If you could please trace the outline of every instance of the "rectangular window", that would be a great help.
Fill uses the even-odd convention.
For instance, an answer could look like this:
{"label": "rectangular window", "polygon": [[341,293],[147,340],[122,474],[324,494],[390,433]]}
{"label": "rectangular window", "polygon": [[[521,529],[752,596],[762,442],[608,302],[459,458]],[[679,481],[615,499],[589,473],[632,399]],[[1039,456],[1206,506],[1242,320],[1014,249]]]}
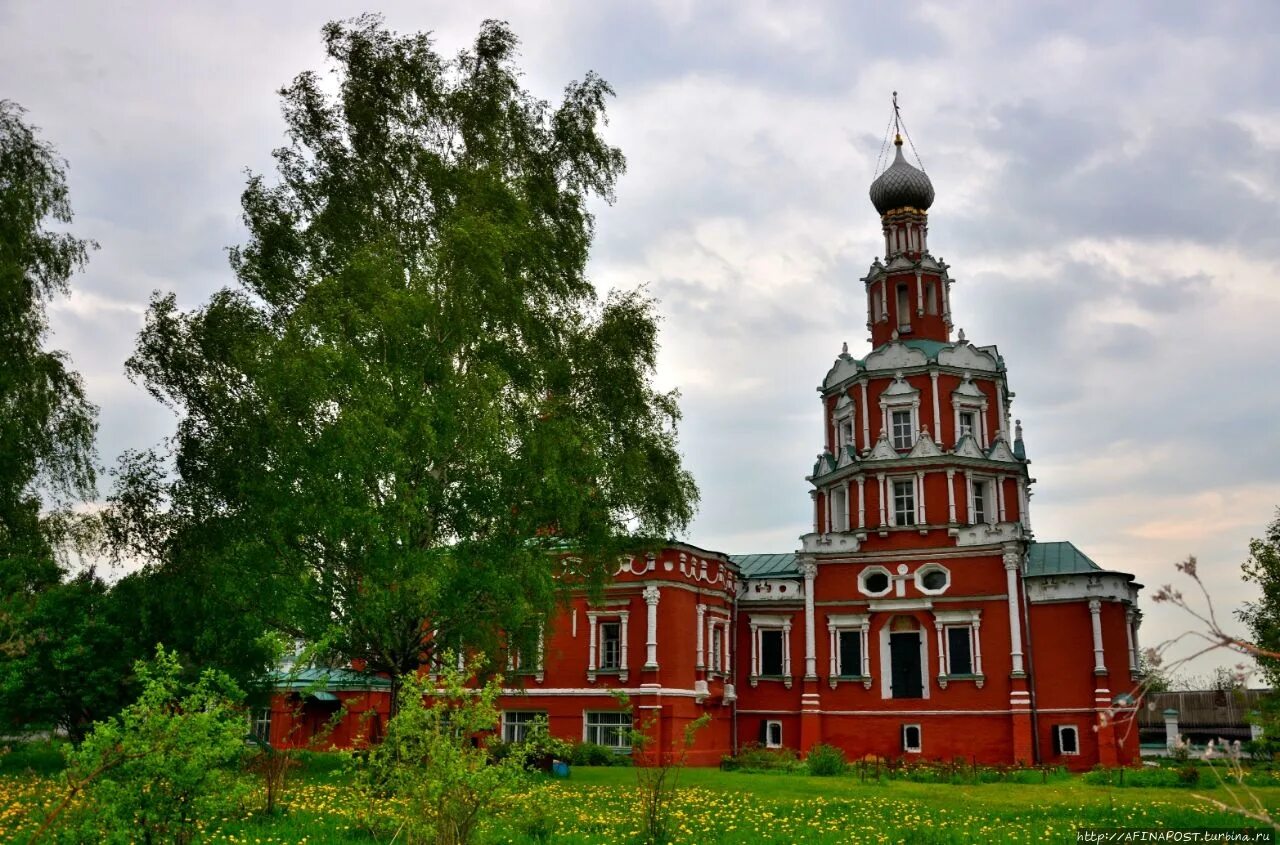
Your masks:
{"label": "rectangular window", "polygon": [[630,714],[617,712],[587,712],[585,716],[585,741],[622,751],[631,750],[631,736],[632,720]]}
{"label": "rectangular window", "polygon": [[711,634],[710,638],[711,642],[710,668],[712,672],[722,672],[723,635],[723,629],[718,625],[713,625],[711,629]]}
{"label": "rectangular window", "polygon": [[617,622],[604,622],[599,624],[600,648],[600,663],[599,668],[603,670],[617,670],[621,668],[621,624]]}
{"label": "rectangular window", "polygon": [[762,676],[772,676],[777,677],[783,675],[783,631],[779,629],[766,629],[760,631],[761,650],[760,659],[760,672]]}
{"label": "rectangular window", "polygon": [[973,507],[972,524],[988,524],[990,515],[989,506],[989,485],[987,481],[981,480],[975,480],[972,484],[972,495]]}
{"label": "rectangular window", "polygon": [[914,444],[914,429],[911,410],[893,410],[891,414],[891,434],[894,448],[900,450],[911,449]]}
{"label": "rectangular window", "polygon": [[927,315],[937,315],[939,311],[937,299],[937,288],[936,283],[932,280],[926,280],[924,289],[925,311]]}
{"label": "rectangular window", "polygon": [[762,735],[763,744],[768,748],[782,748],[782,722],[775,720],[765,720],[762,724]]}
{"label": "rectangular window", "polygon": [[838,674],[843,677],[861,677],[863,664],[862,655],[862,631],[856,630],[842,630],[838,632]]}
{"label": "rectangular window", "polygon": [[976,420],[974,411],[962,411],[959,415],[959,428],[958,439],[967,434],[977,437],[975,424]]}
{"label": "rectangular window", "polygon": [[920,724],[908,724],[902,726],[902,747],[904,752],[919,753],[922,749],[922,737]]}
{"label": "rectangular window", "polygon": [[946,630],[948,675],[973,675],[972,633],[973,629],[969,626],[948,626]]}
{"label": "rectangular window", "polygon": [[1079,755],[1078,728],[1072,725],[1060,725],[1054,727],[1054,753],[1062,755]]}
{"label": "rectangular window", "polygon": [[894,512],[894,525],[907,526],[916,524],[916,513],[914,489],[916,483],[912,480],[893,480],[892,485]]}
{"label": "rectangular window", "polygon": [[896,289],[897,295],[897,318],[899,331],[903,333],[910,332],[911,328],[910,312],[909,289],[906,284],[899,284]]}
{"label": "rectangular window", "polygon": [[832,491],[832,530],[835,532],[843,532],[848,530],[848,508],[845,490],[837,488]]}
{"label": "rectangular window", "polygon": [[250,730],[253,737],[264,743],[270,743],[271,710],[268,708],[262,708],[257,710],[251,711]]}
{"label": "rectangular window", "polygon": [[885,319],[884,296],[883,290],[878,286],[873,293],[873,309],[874,313],[873,318],[875,322],[880,322]]}
{"label": "rectangular window", "polygon": [[848,418],[839,423],[839,447],[854,445],[854,424],[852,418]]}
{"label": "rectangular window", "polygon": [[533,724],[540,720],[545,722],[547,716],[546,712],[530,711],[508,711],[503,714],[503,741],[508,742],[520,742],[526,739]]}

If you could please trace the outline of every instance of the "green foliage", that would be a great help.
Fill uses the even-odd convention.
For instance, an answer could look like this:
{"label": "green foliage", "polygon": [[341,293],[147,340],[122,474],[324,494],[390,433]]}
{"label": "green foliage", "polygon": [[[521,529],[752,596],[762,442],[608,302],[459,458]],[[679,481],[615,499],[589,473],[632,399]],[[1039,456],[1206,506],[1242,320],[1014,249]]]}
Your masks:
{"label": "green foliage", "polygon": [[847,761],[843,750],[826,744],[819,744],[812,747],[806,756],[806,764],[809,774],[817,776],[834,776],[843,774],[847,768]]}
{"label": "green foliage", "polygon": [[1201,771],[1203,767],[1193,762],[1182,762],[1175,765],[1158,767],[1146,766],[1138,768],[1108,768],[1096,767],[1083,775],[1084,783],[1095,785],[1142,788],[1150,787],[1183,788],[1196,787],[1201,788],[1214,787],[1216,778],[1206,777],[1202,782]]}
{"label": "green foliage", "polygon": [[69,580],[46,587],[37,594],[25,618],[23,649],[0,663],[0,713],[8,714],[8,723],[34,728],[54,727],[63,729],[74,743],[80,741],[93,723],[115,714],[138,693],[132,669],[135,659],[145,656],[122,608],[107,586],[91,569]]}
{"label": "green foliage", "polygon": [[241,199],[249,241],[231,255],[238,283],[193,312],[180,312],[174,295],[156,295],[128,371],[180,415],[171,453],[130,456],[112,501],[114,542],[201,585],[200,596],[252,628],[260,623],[312,640],[334,628],[337,653],[398,677],[414,673],[423,656],[442,644],[497,655],[535,642],[564,585],[602,584],[620,553],[685,528],[698,495],[676,445],[677,397],[652,387],[658,333],[652,301],[634,292],[599,301],[585,271],[593,228],[589,200],[611,197],[624,157],[601,137],[610,86],[593,75],[568,86],[558,106],[538,100],[521,88],[516,36],[501,22],[484,22],[473,48],[450,60],[438,54],[427,35],[396,35],[370,16],[324,29],[333,78],[303,72],[282,93],[289,145],[275,152],[277,182],[253,175]]}
{"label": "green foliage", "polygon": [[[64,572],[57,555],[79,541],[86,522],[72,515],[70,503],[94,496],[95,480],[93,442],[96,431],[96,408],[88,402],[80,376],[69,368],[66,354],[42,348],[49,331],[45,306],[56,295],[69,293],[68,280],[85,262],[92,243],[50,228],[50,224],[68,224],[72,218],[63,163],[49,144],[39,139],[35,130],[24,122],[24,110],[10,101],[0,99],[0,659],[23,655],[32,636],[25,619],[42,590],[57,583]],[[18,718],[0,700],[0,724]],[[53,508],[42,512],[42,498]]]}
{"label": "green foliage", "polygon": [[52,740],[7,743],[0,746],[0,775],[14,774],[43,775],[47,776],[57,774],[65,769],[64,742]]}
{"label": "green foliage", "polygon": [[787,748],[769,749],[757,743],[749,743],[741,747],[738,754],[722,758],[721,768],[727,771],[740,771],[749,773],[760,772],[805,772],[805,764],[800,762],[795,751]]}
{"label": "green foliage", "polygon": [[[1237,615],[1250,627],[1253,643],[1261,649],[1274,653],[1280,653],[1280,508],[1276,518],[1269,524],[1263,537],[1250,540],[1250,557],[1243,566],[1243,580],[1256,584],[1262,593],[1256,602],[1246,602]],[[1263,656],[1255,656],[1259,667],[1272,687],[1280,686],[1280,659]]]}
{"label": "green foliage", "polygon": [[610,747],[593,743],[581,742],[573,745],[569,754],[569,762],[574,766],[632,766],[632,758],[630,753],[620,753]]}
{"label": "green foliage", "polygon": [[494,677],[475,690],[465,686],[477,667],[465,673],[455,670],[451,660],[446,665],[435,679],[424,676],[407,679],[400,693],[400,706],[395,716],[388,721],[384,740],[361,757],[353,757],[356,787],[367,810],[363,822],[378,835],[396,836],[400,842],[457,845],[473,841],[484,823],[525,783],[523,750],[516,744],[503,759],[494,761],[480,738],[491,732],[500,718],[496,703],[501,694],[501,677]]}
{"label": "green foliage", "polygon": [[638,725],[634,720],[634,711],[629,696],[621,690],[613,690],[612,694],[624,712],[632,717],[629,739],[637,765],[636,778],[641,841],[649,845],[669,842],[677,826],[674,821],[673,810],[679,794],[679,780],[686,766],[688,753],[694,745],[698,733],[710,723],[712,717],[706,713],[687,723],[678,739],[673,739],[668,747],[663,747],[655,738],[660,732],[660,709],[648,710],[646,719]]}
{"label": "green foliage", "polygon": [[152,663],[139,662],[135,668],[143,689],[138,699],[113,718],[97,723],[81,745],[67,754],[68,766],[65,776],[68,798],[82,792],[83,800],[69,820],[75,837],[83,841],[108,842],[189,842],[195,838],[200,826],[237,809],[245,791],[237,769],[244,750],[246,724],[238,690],[230,680],[213,671],[205,671],[194,685],[182,684],[180,663],[160,646]]}

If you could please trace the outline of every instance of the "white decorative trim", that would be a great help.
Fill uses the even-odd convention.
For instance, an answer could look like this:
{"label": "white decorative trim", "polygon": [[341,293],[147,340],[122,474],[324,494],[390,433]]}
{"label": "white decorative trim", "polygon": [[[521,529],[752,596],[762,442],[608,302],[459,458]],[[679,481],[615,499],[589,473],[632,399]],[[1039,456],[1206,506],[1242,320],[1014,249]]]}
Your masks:
{"label": "white decorative trim", "polygon": [[657,609],[660,598],[660,589],[656,586],[650,585],[645,587],[641,594],[647,606],[647,631],[646,644],[647,654],[644,669],[652,671],[658,669],[657,652]]}
{"label": "white decorative trim", "polygon": [[[916,589],[923,595],[936,596],[944,594],[951,587],[951,574],[948,568],[936,562],[931,562],[918,567],[912,575]],[[945,577],[945,583],[941,588],[933,589],[925,588],[923,580],[926,574],[939,570]]]}
{"label": "white decorative trim", "polygon": [[[829,635],[829,684],[832,689],[836,688],[839,680],[859,679],[866,690],[870,689],[872,684],[870,669],[869,640],[870,614],[829,614],[826,618]],[[857,668],[858,674],[849,673],[841,662],[839,643],[839,634],[846,631],[855,631],[859,633],[861,661]]]}
{"label": "white decorative trim", "polygon": [[[859,592],[866,596],[877,598],[886,596],[892,591],[894,581],[892,572],[884,566],[872,565],[862,569],[857,578],[857,584]],[[866,579],[872,574],[883,573],[887,580],[886,588],[882,591],[870,591],[866,585]]]}
{"label": "white decorative trim", "polygon": [[937,358],[939,365],[963,369],[975,370],[987,372],[998,372],[998,363],[994,354],[968,343],[958,342],[954,345],[943,349],[939,353]]}
{"label": "white decorative trim", "polygon": [[[870,372],[875,371],[896,370],[927,366],[929,362],[928,356],[924,352],[912,348],[900,341],[892,341],[868,355],[864,361],[865,369]],[[889,297],[885,296],[886,304]]]}

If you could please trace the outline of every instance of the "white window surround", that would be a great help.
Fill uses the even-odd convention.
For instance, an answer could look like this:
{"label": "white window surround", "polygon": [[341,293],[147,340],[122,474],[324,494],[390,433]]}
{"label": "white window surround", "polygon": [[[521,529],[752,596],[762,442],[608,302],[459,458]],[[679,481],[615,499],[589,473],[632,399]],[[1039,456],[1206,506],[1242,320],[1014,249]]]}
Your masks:
{"label": "white window surround", "polygon": [[[923,523],[919,513],[922,500],[920,478],[919,474],[886,476],[885,490],[888,497],[888,508],[889,524],[894,527],[915,527]],[[907,512],[909,519],[900,520],[901,516],[898,511],[899,498],[898,493],[899,484],[910,484],[910,506]]]}
{"label": "white window surround", "polygon": [[966,372],[961,385],[952,394],[954,436],[953,445],[961,440],[961,412],[972,412],[974,416],[974,429],[972,433],[974,439],[982,449],[986,449],[991,443],[986,419],[988,407],[988,401],[985,394],[973,383],[970,374]]}
{"label": "white window surround", "polygon": [[[1055,725],[1054,730],[1055,745],[1057,753],[1064,756],[1076,756],[1080,754],[1079,730],[1076,725]],[[1070,736],[1070,749],[1069,751],[1066,736]]]}
{"label": "white window surround", "polygon": [[631,714],[619,711],[583,711],[583,741],[608,747],[619,753],[624,753],[631,750],[631,730],[633,724]]}
{"label": "white window surround", "polygon": [[706,669],[711,676],[728,676],[729,656],[728,652],[730,619],[727,611],[721,608],[704,605],[698,605],[702,609],[698,616],[699,634],[696,658],[696,669]]}
{"label": "white window surround", "polygon": [[[893,575],[887,568],[877,565],[871,565],[863,569],[858,576],[858,590],[864,595],[874,598],[884,597],[892,591],[894,582]],[[866,581],[869,576],[876,573],[883,574],[886,579],[886,585],[883,591],[873,591],[868,588]]]}
{"label": "white window surround", "polygon": [[[915,586],[920,593],[931,596],[944,594],[951,587],[951,573],[945,566],[935,563],[930,563],[918,567],[913,574]],[[926,575],[933,572],[942,572],[945,578],[945,582],[941,587],[932,589],[925,586]]]}
{"label": "white window surround", "polygon": [[[921,753],[923,744],[922,739],[922,732],[921,725],[917,723],[911,723],[902,725],[902,751],[909,753]],[[911,742],[914,737],[914,744]]]}
{"label": "white window surround", "polygon": [[[629,611],[623,610],[599,609],[601,610],[587,610],[586,614],[588,626],[588,660],[587,675],[588,681],[594,683],[599,674],[617,674],[620,681],[627,682],[629,675],[628,649]],[[618,669],[602,669],[599,665],[599,625],[603,622],[616,621],[620,623],[620,665]]]}
{"label": "white window surround", "polygon": [[[894,381],[883,390],[879,399],[882,415],[882,432],[896,450],[909,449],[914,445],[920,430],[920,392],[905,381],[902,372],[895,372]],[[911,442],[903,446],[893,439],[892,411],[910,411],[910,422]]]}
{"label": "white window surround", "polygon": [[[829,683],[832,689],[836,688],[840,680],[851,681],[861,681],[865,689],[870,689],[872,682],[870,671],[869,642],[870,614],[828,614],[827,619],[830,661],[829,672]],[[840,647],[840,633],[856,631],[861,639],[861,664],[855,668],[842,665],[842,657]]]}
{"label": "white window surround", "polygon": [[250,734],[259,740],[266,743],[270,743],[271,712],[271,708],[259,708],[250,711],[250,716],[249,720],[250,728]]}
{"label": "white window surround", "polygon": [[542,683],[545,678],[544,654],[545,648],[545,635],[543,631],[539,631],[535,654],[535,666],[529,667],[524,665],[524,661],[519,653],[514,651],[509,651],[507,663],[508,672],[526,675],[532,675],[538,683]]}
{"label": "white window surround", "polygon": [[[958,681],[973,681],[976,687],[981,688],[986,681],[982,666],[982,657],[980,633],[981,625],[981,610],[975,609],[963,610],[933,610],[938,648],[938,686],[945,690],[949,682]],[[970,644],[971,673],[962,675],[951,674],[950,664],[948,630],[952,628],[967,628],[970,633],[969,646]]]}
{"label": "white window surround", "polygon": [[855,432],[855,412],[853,399],[846,393],[836,403],[833,415],[833,424],[835,432],[834,448],[833,452],[838,454],[843,447],[847,445],[856,447]]}
{"label": "white window surround", "polygon": [[501,714],[502,736],[504,742],[521,742],[527,737],[530,725],[539,719],[547,720],[547,711],[505,711]]}
{"label": "white window surround", "polygon": [[[781,636],[783,673],[781,679],[785,687],[790,688],[792,683],[790,648],[790,634],[792,626],[792,616],[750,614],[749,623],[751,646],[751,667],[749,682],[752,687],[756,687],[761,679],[762,641],[761,632],[765,630],[781,630]],[[778,680],[775,676],[768,680]]]}
{"label": "white window surround", "polygon": [[985,524],[990,525],[996,524],[996,481],[995,477],[966,474],[968,478],[969,518],[969,523],[973,525]]}
{"label": "white window surround", "polygon": [[765,725],[765,734],[766,740],[765,744],[767,748],[780,748],[783,746],[782,737],[782,724],[780,720],[766,720]]}
{"label": "white window surround", "polygon": [[[883,669],[880,676],[881,698],[886,700],[893,699],[892,682],[890,638],[892,632],[890,626],[893,615],[886,615],[879,627],[879,664]],[[931,697],[931,685],[929,675],[930,662],[928,652],[929,637],[925,628],[921,627],[914,632],[919,634],[920,652],[921,698],[926,700]],[[894,603],[894,612],[907,610],[907,604]],[[876,610],[877,603],[873,602],[870,609]]]}

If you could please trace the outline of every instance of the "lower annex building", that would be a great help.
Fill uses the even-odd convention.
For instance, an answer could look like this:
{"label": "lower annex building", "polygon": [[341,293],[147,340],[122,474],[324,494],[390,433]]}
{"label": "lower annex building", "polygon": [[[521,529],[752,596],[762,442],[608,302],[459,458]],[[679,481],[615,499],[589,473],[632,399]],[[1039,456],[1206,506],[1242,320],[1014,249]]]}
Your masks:
{"label": "lower annex building", "polygon": [[[806,751],[818,742],[838,746],[852,758],[963,759],[987,764],[1044,763],[1080,768],[1136,761],[1138,738],[1131,696],[1138,674],[1138,585],[1130,575],[1101,568],[1071,543],[1034,540],[1028,509],[1032,480],[1019,422],[1012,424],[1006,364],[995,346],[979,346],[952,332],[950,267],[927,249],[928,215],[935,193],[927,174],[906,162],[898,134],[894,160],[869,188],[883,230],[885,258],[875,258],[863,281],[872,347],[862,359],[842,351],[819,386],[825,442],[809,477],[813,527],[794,552],[730,556],[675,542],[655,554],[624,560],[598,604],[579,596],[548,626],[535,665],[520,668],[521,685],[502,698],[502,736],[517,741],[540,716],[559,738],[623,747],[629,722],[610,692],[625,689],[639,719],[655,718],[659,748],[677,739],[694,718],[711,716],[687,759],[694,765],[711,765],[748,743]],[[281,688],[255,727],[278,743],[305,744],[342,704],[349,713],[324,742],[343,746],[375,738],[390,709],[386,683],[351,670],[310,670]]]}

